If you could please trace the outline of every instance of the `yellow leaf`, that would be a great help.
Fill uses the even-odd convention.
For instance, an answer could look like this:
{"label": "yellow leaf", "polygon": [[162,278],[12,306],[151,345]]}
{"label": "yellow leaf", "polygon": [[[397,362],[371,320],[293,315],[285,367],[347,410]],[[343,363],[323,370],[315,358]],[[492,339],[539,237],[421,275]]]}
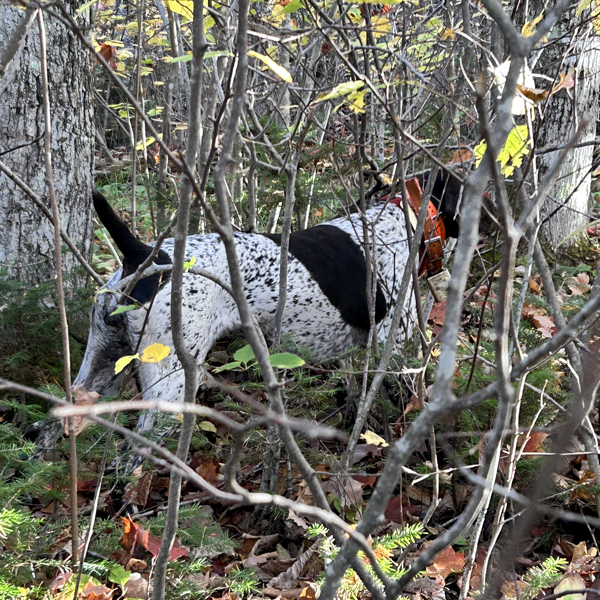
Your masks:
{"label": "yellow leaf", "polygon": [[360,435],[361,439],[364,439],[366,443],[371,444],[378,446],[384,447],[388,447],[389,445],[382,437],[369,430],[368,430],[363,434]]}
{"label": "yellow leaf", "polygon": [[171,350],[168,346],[159,343],[155,343],[145,348],[142,354],[141,361],[145,363],[156,363],[160,362],[164,359],[170,354]]}
{"label": "yellow leaf", "polygon": [[578,6],[577,10],[576,11],[576,16],[578,16],[591,5],[593,0],[582,0]]}
{"label": "yellow leaf", "polygon": [[475,166],[478,167],[487,149],[487,144],[485,140],[481,140],[474,149],[474,153],[476,158]]}
{"label": "yellow leaf", "polygon": [[454,31],[453,33],[452,29],[447,28],[442,31],[442,32],[440,36],[440,41],[450,40],[454,40],[455,38]]}
{"label": "yellow leaf", "polygon": [[[504,176],[509,177],[513,174],[515,168],[520,167],[525,156],[529,154],[530,150],[530,145],[529,134],[527,125],[520,125],[513,128],[508,136],[504,146],[500,151],[496,160],[500,162],[501,171]],[[476,158],[476,167],[480,164],[487,148],[486,140],[482,140],[474,149],[474,153]]]}
{"label": "yellow leaf", "polygon": [[522,28],[522,33],[523,37],[531,37],[535,32],[535,26],[540,22],[543,17],[543,14],[540,14],[531,21],[527,21]]}
{"label": "yellow leaf", "polygon": [[361,91],[356,91],[348,95],[347,98],[351,110],[356,113],[365,113],[364,107],[365,103],[364,97],[368,90],[359,90]]}
{"label": "yellow leaf", "polygon": [[115,374],[118,374],[134,360],[140,358],[139,354],[136,353],[135,355],[130,355],[124,356],[117,360],[115,364]]}
{"label": "yellow leaf", "polygon": [[193,7],[194,5],[193,0],[167,0],[167,4],[171,11],[178,14],[182,15],[186,20],[193,20]]}
{"label": "yellow leaf", "polygon": [[277,64],[273,59],[268,56],[262,55],[254,51],[248,51],[248,55],[256,58],[263,62],[263,63],[277,75],[286,82],[290,83],[292,82],[292,78],[289,72],[283,67]]}
{"label": "yellow leaf", "polygon": [[597,36],[600,31],[600,7],[597,2],[596,2],[592,11],[591,12],[592,23]]}
{"label": "yellow leaf", "polygon": [[143,150],[145,146],[147,147],[154,143],[156,139],[152,136],[150,136],[146,138],[146,144],[144,144],[144,140],[142,140],[136,144],[136,150]]}
{"label": "yellow leaf", "polygon": [[527,125],[518,125],[512,129],[508,136],[504,146],[500,152],[497,159],[501,165],[501,171],[504,176],[509,177],[513,174],[515,167],[520,167],[524,158],[530,151],[529,131]]}
{"label": "yellow leaf", "polygon": [[391,31],[391,24],[388,18],[384,16],[376,15],[372,17],[372,21],[373,35],[375,39],[379,38],[387,34]]}
{"label": "yellow leaf", "polygon": [[351,93],[356,91],[364,86],[364,82],[360,80],[351,81],[342,83],[337,86],[329,92],[321,95],[316,98],[315,102],[321,102],[327,100],[334,99],[341,96],[347,95]]}
{"label": "yellow leaf", "polygon": [[205,14],[203,23],[204,25],[204,29],[205,33],[215,25],[215,21],[213,17]]}

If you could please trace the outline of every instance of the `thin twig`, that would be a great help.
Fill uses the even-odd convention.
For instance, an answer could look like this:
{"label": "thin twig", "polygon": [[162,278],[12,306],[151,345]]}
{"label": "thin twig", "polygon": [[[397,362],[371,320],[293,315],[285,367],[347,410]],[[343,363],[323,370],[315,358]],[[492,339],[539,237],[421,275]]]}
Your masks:
{"label": "thin twig", "polygon": [[[56,269],[56,284],[58,307],[60,317],[63,354],[63,367],[66,401],[72,404],[70,362],[70,351],[68,325],[62,271],[62,256],[60,226],[60,217],[54,184],[52,165],[52,126],[48,79],[47,50],[46,36],[43,15],[40,9],[37,13],[40,41],[40,57],[44,111],[45,130],[44,143],[44,154],[46,174],[46,180],[51,207],[54,226],[54,237]],[[78,562],[79,544],[77,502],[77,451],[73,419],[67,419],[67,425],[69,437],[70,488],[71,520],[72,562],[74,570]]]}

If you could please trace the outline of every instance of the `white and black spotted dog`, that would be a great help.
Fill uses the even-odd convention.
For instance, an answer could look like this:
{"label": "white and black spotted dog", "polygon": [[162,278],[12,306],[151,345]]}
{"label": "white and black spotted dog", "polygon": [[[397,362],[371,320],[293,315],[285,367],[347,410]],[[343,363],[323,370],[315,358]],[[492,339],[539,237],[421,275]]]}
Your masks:
{"label": "white and black spotted dog", "polygon": [[[314,361],[333,358],[353,347],[365,344],[369,328],[362,218],[356,213],[311,228],[291,233],[287,299],[282,324],[282,335],[291,337],[300,345],[311,349]],[[115,375],[115,362],[122,356],[134,354],[146,315],[142,308],[111,316],[117,305],[117,294],[105,293],[97,295],[92,311],[90,332],[84,360],[74,384],[103,396],[118,393],[124,374]],[[379,340],[386,340],[396,306],[396,297],[407,262],[409,251],[403,210],[392,203],[378,203],[366,212],[378,280],[375,311]],[[207,278],[188,272],[184,278],[184,337],[191,355],[196,355],[200,371],[211,346],[222,336],[241,327],[235,302],[223,288]],[[280,235],[237,233],[235,239],[248,303],[264,331],[271,334],[278,302],[280,249]],[[131,295],[138,303],[147,305],[154,296],[140,349],[157,342],[173,348],[170,315],[171,285],[169,280],[159,288],[159,275],[140,280]],[[109,290],[122,278],[132,274],[151,251],[150,247],[137,240],[101,194],[94,192],[94,203],[98,216],[124,255],[123,268],[112,276],[106,285]],[[180,364],[174,352],[160,363],[141,363],[137,376],[139,388],[145,400],[182,400],[184,381]],[[216,233],[187,237],[187,259],[194,257],[196,266],[229,283],[229,270],[224,246]],[[449,234],[456,235],[457,229],[454,215],[461,184],[453,177],[439,175],[431,197],[438,204]],[[415,311],[414,295],[409,293],[403,307],[403,326],[398,339],[411,331]],[[175,241],[166,240],[155,262],[170,264]]]}

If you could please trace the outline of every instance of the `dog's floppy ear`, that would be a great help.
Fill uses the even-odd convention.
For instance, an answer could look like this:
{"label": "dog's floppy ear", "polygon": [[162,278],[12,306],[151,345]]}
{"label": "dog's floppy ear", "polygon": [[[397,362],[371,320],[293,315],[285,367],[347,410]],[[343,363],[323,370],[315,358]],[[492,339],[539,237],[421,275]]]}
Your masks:
{"label": "dog's floppy ear", "polygon": [[[152,252],[152,248],[136,238],[123,221],[114,211],[104,196],[95,190],[93,196],[94,206],[101,222],[106,228],[120,250],[123,254],[123,278],[133,274]],[[139,305],[149,302],[157,290],[161,275],[157,274],[141,280],[137,283],[130,295]],[[171,259],[164,251],[160,250],[153,263],[161,265],[172,263]]]}

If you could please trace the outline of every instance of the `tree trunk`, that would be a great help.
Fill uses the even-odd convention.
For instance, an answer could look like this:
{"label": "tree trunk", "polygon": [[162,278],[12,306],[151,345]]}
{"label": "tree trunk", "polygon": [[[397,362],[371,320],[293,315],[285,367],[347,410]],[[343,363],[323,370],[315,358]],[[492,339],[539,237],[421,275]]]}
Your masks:
{"label": "tree trunk", "polygon": [[[592,29],[580,34],[580,41],[576,43],[575,62],[565,61],[559,69],[564,72],[573,67],[576,72],[576,86],[568,92],[563,90],[552,96],[546,108],[539,144],[539,148],[561,146],[569,142],[584,118],[589,121],[577,143],[588,142],[596,138],[596,119],[600,103],[600,39]],[[551,198],[546,201],[543,213],[548,219],[543,228],[544,242],[548,247],[565,251],[580,243],[585,235],[585,226],[589,222],[591,173],[594,145],[572,149],[563,165]],[[541,175],[557,160],[560,150],[540,156]],[[559,209],[562,202],[566,205]]]}
{"label": "tree trunk", "polygon": [[[52,125],[52,157],[56,191],[62,226],[86,257],[90,255],[92,232],[91,194],[93,185],[94,137],[92,59],[69,30],[50,14],[46,16],[48,47],[48,70]],[[0,152],[6,153],[0,158],[42,198],[47,199],[43,147],[44,124],[40,66],[39,32],[35,21],[26,36],[24,46],[0,104]],[[53,230],[52,224],[13,182],[0,172],[0,270],[7,270],[9,278],[31,284],[52,280],[55,273]],[[25,12],[0,1],[0,45],[5,45]],[[71,285],[83,285],[86,277],[72,254],[67,252],[63,258],[64,273]],[[81,26],[89,25],[88,11],[76,17]],[[74,14],[77,5],[67,2],[68,6]]]}

